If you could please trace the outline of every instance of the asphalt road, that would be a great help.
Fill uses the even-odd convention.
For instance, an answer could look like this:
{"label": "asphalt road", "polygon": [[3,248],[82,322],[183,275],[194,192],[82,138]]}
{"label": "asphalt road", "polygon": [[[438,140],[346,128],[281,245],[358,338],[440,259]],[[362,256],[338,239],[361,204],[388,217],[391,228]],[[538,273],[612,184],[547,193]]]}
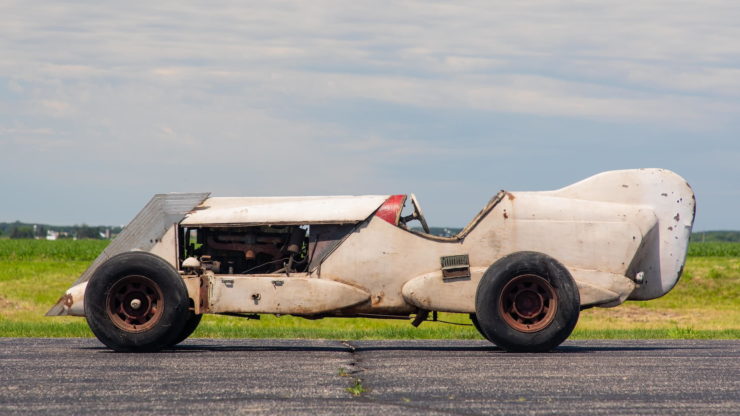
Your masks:
{"label": "asphalt road", "polygon": [[[395,414],[430,415],[592,414],[719,415],[740,414],[740,341],[569,341],[550,354],[516,354],[500,352],[485,341],[364,341],[281,340],[188,340],[178,349],[154,354],[123,354],[107,351],[95,339],[22,339],[0,338],[0,415],[83,415],[90,414],[157,415],[200,414],[372,415]],[[359,383],[365,391],[357,398],[346,389]]]}

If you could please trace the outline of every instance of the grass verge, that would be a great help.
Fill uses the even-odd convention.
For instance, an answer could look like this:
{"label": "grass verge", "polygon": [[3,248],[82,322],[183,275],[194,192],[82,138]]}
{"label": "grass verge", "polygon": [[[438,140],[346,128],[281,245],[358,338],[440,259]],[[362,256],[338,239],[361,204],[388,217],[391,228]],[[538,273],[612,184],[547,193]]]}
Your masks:
{"label": "grass verge", "polygon": [[[688,257],[684,275],[675,289],[660,299],[642,302],[633,302],[611,309],[596,308],[583,311],[578,325],[571,339],[642,339],[649,338],[672,339],[740,339],[740,257],[714,256]],[[14,240],[5,240],[0,243],[0,337],[92,337],[84,318],[60,317],[49,318],[42,316],[86,268],[99,251],[105,247],[105,242],[62,242],[25,242],[13,247]],[[361,339],[482,339],[473,327],[426,322],[418,328],[412,327],[408,321],[389,320],[333,318],[313,320],[287,316],[264,316],[258,321],[231,317],[207,315],[193,336],[213,338],[296,338]],[[468,316],[459,314],[440,314],[440,320],[469,324]],[[707,247],[702,253],[712,253]]]}

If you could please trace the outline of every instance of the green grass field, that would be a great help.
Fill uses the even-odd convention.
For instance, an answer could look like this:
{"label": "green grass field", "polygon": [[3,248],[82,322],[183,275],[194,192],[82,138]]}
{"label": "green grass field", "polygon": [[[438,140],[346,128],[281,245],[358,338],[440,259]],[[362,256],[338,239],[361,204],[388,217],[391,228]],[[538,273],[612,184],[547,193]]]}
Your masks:
{"label": "green grass field", "polygon": [[[740,338],[740,243],[709,243],[692,243],[684,274],[676,288],[661,299],[643,302],[629,302],[616,308],[606,309],[596,308],[583,311],[578,325],[571,338],[628,338],[635,339],[658,338]],[[46,312],[104,248],[108,242],[91,240],[77,241],[0,240],[0,336],[69,337],[92,337],[84,318],[42,316]],[[315,320],[286,316],[265,316],[258,320],[206,315],[193,337],[374,339],[424,338],[429,339],[481,339],[473,326],[426,322],[416,329],[407,320],[389,320],[334,318]],[[440,320],[470,325],[468,316],[457,314],[440,314]]]}

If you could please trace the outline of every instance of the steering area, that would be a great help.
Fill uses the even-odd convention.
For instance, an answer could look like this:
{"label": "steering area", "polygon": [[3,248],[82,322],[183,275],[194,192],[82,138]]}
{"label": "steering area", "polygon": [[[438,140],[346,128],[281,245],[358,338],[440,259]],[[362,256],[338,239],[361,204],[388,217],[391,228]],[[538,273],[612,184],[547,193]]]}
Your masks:
{"label": "steering area", "polygon": [[420,206],[414,194],[410,195],[414,211],[411,215],[406,216],[400,218],[400,224],[407,225],[411,221],[417,220],[419,221],[424,232],[428,234],[430,231],[429,227],[426,221]]}

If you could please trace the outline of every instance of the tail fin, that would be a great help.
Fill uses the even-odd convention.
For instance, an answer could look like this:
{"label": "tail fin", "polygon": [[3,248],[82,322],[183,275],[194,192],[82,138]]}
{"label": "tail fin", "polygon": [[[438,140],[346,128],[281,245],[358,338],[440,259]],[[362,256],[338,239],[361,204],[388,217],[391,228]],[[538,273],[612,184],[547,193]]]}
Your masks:
{"label": "tail fin", "polygon": [[655,298],[663,295],[673,288],[681,275],[684,265],[695,214],[695,198],[692,189],[682,177],[668,170],[660,169],[637,169],[633,170],[610,171],[601,173],[556,191],[549,192],[550,195],[570,198],[646,206],[652,209],[657,219],[656,225],[646,235],[628,270],[628,276],[634,277],[641,273],[644,279],[643,283],[630,295],[630,299],[643,300]]}

